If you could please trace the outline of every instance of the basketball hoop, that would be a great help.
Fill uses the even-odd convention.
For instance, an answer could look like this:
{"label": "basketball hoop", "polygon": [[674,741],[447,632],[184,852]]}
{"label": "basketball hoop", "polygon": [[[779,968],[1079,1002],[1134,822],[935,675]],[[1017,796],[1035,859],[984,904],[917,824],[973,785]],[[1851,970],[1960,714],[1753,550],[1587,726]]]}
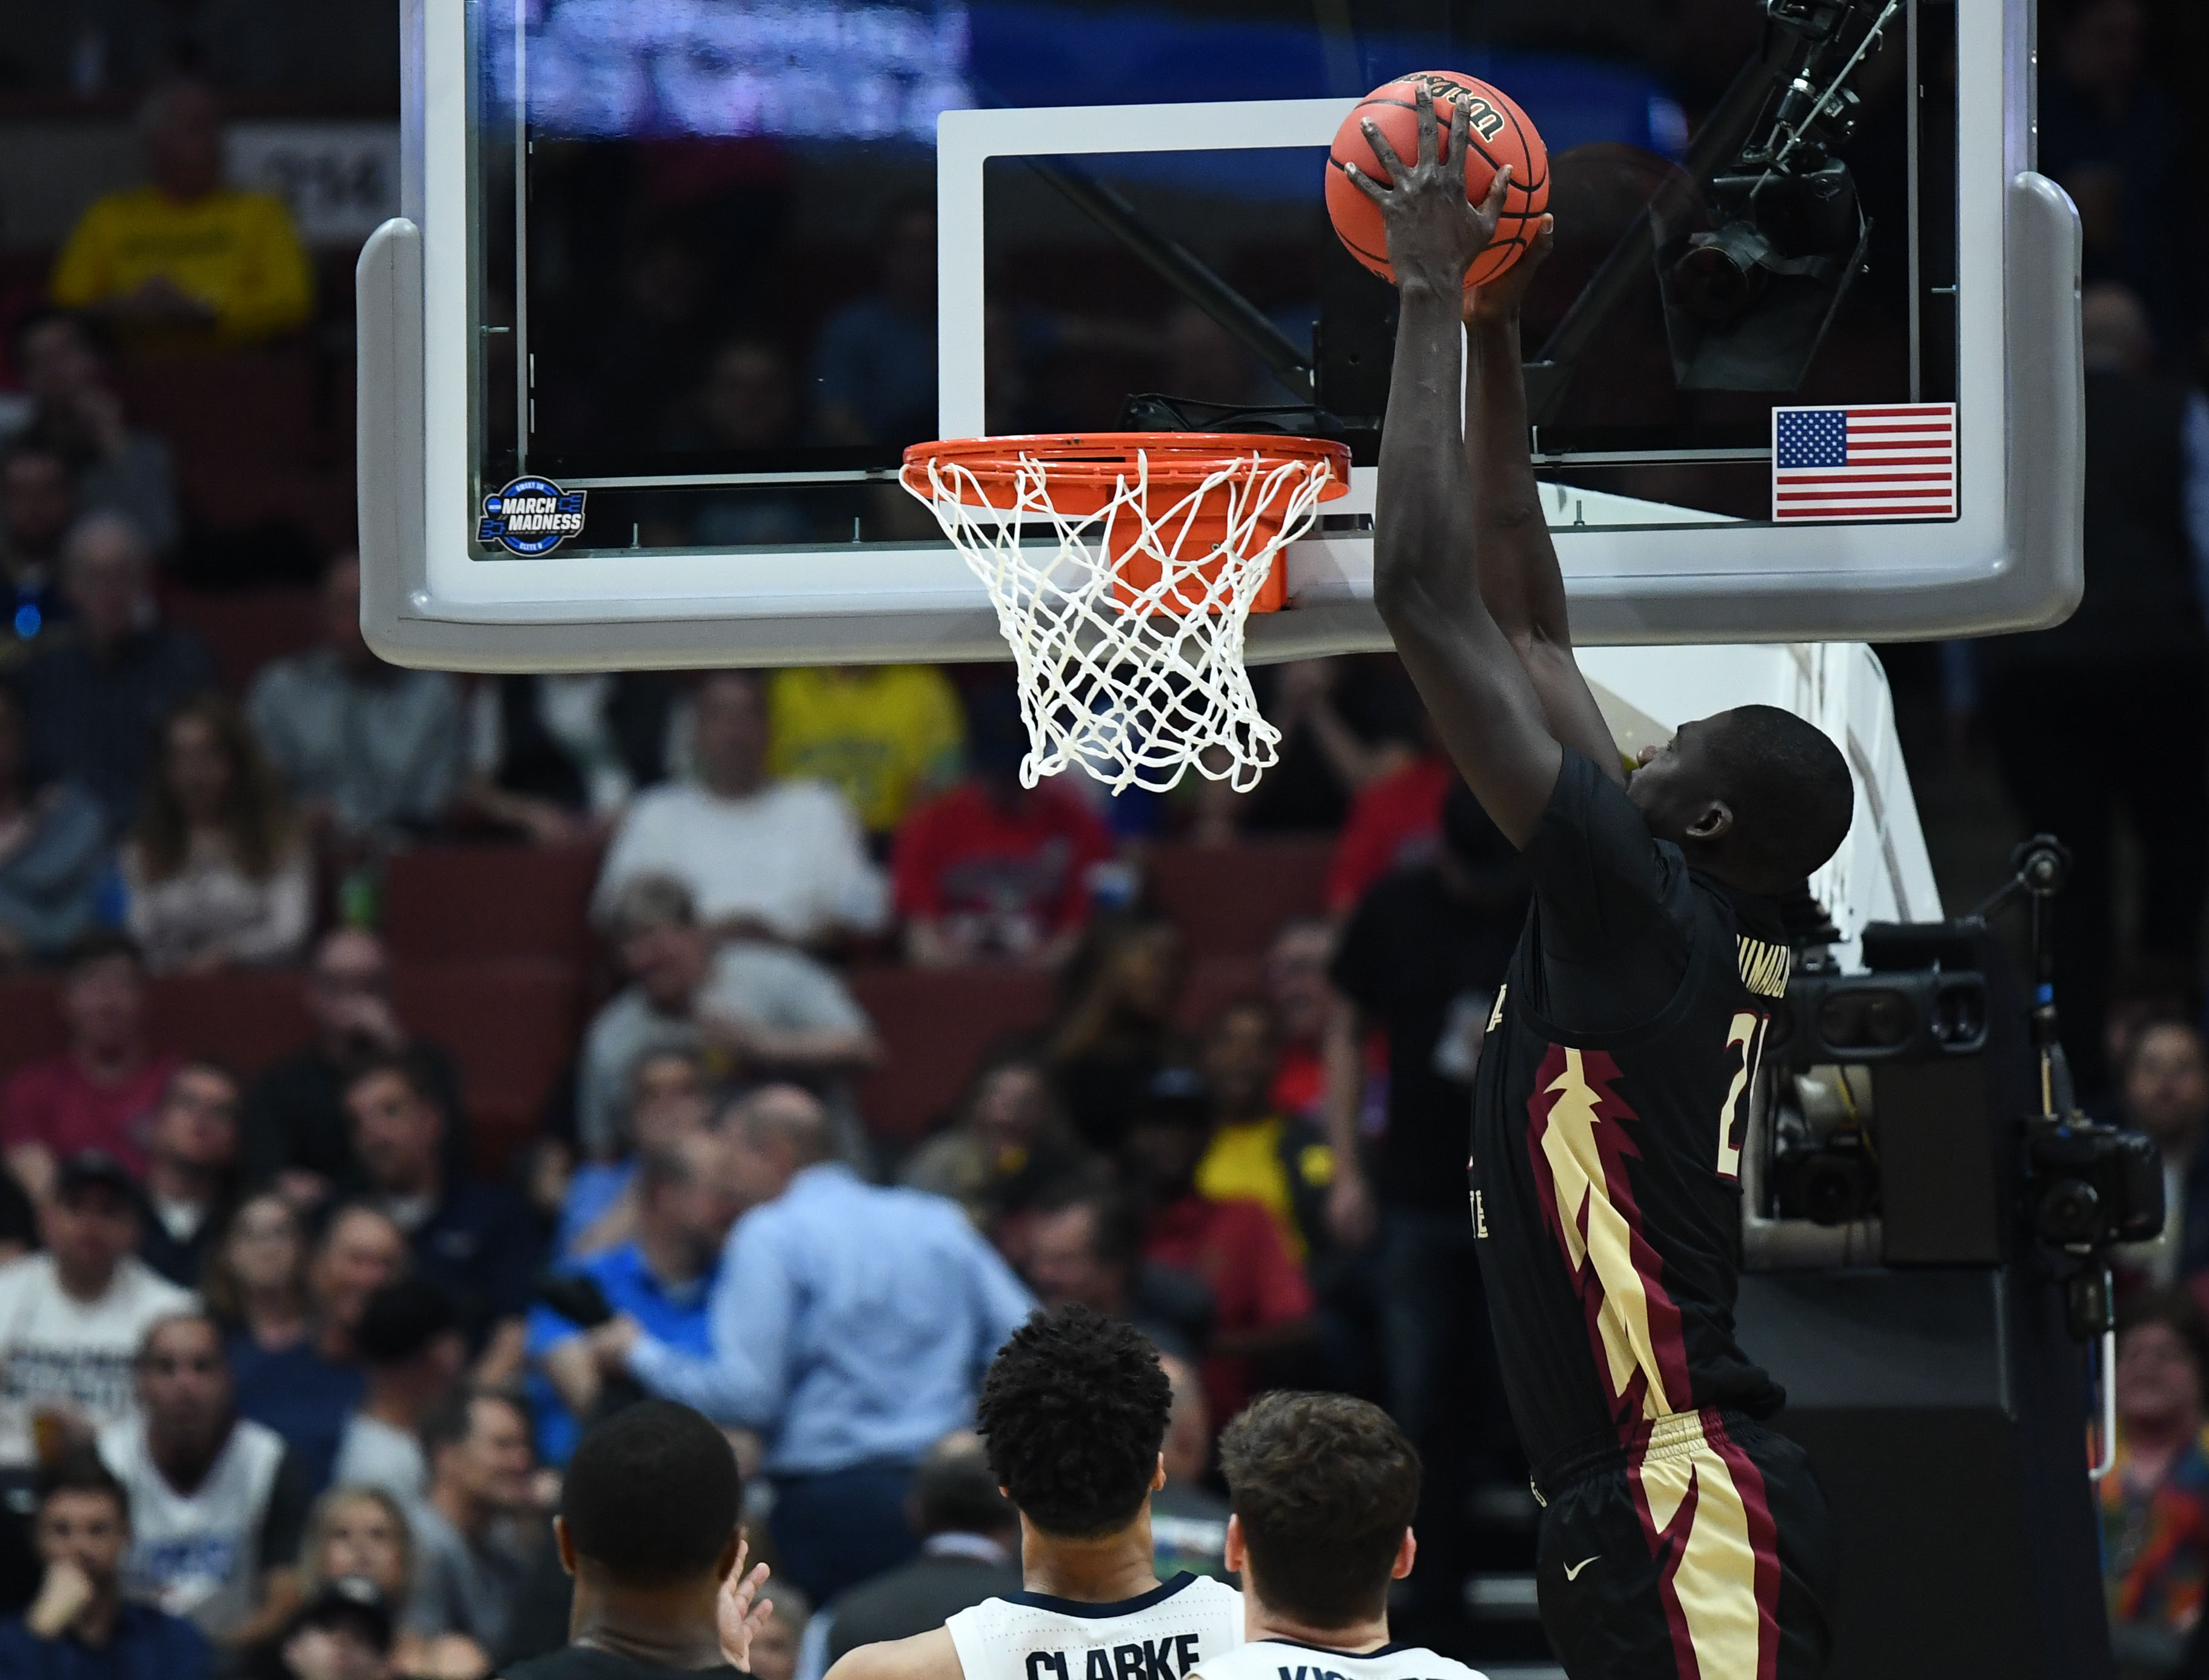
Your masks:
{"label": "basketball hoop", "polygon": [[930,507],[945,533],[987,587],[1016,664],[1030,747],[1020,770],[1024,786],[1078,764],[1117,794],[1130,786],[1165,792],[1189,766],[1246,792],[1277,759],[1280,734],[1260,713],[1242,656],[1246,615],[1284,604],[1280,550],[1311,526],[1318,503],[1347,493],[1351,457],[1344,444],[1313,438],[1192,433],[1123,433],[985,438],[919,443],[906,450],[900,482]]}

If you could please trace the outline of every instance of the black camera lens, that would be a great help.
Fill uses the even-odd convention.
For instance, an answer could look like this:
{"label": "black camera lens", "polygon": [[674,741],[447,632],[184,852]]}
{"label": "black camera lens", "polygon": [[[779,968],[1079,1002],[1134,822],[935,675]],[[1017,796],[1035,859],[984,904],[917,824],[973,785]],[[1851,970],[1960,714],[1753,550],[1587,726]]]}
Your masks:
{"label": "black camera lens", "polygon": [[1826,1044],[1839,1050],[1889,1049],[1907,1042],[1916,1029],[1918,1016],[1910,999],[1900,992],[1887,989],[1853,989],[1830,993],[1821,1005],[1818,1019],[1819,1033]]}
{"label": "black camera lens", "polygon": [[2087,1243],[2096,1240],[2101,1234],[2102,1220],[2101,1200],[2093,1185],[2077,1179],[2061,1179],[2049,1185],[2038,1204],[2037,1222],[2043,1238],[2059,1245]]}

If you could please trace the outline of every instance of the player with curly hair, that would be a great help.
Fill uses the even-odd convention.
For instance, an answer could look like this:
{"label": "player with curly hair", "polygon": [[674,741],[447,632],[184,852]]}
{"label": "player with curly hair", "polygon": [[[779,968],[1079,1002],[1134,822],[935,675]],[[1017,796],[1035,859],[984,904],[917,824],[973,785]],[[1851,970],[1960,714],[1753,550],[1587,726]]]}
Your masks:
{"label": "player with curly hair", "polygon": [[1020,1515],[1024,1589],[957,1612],[942,1629],[852,1650],[829,1670],[828,1680],[1183,1680],[1198,1665],[1239,1645],[1243,1638],[1242,1595],[1220,1581],[1185,1574],[1161,1585],[1154,1570],[1149,1497],[1165,1482],[1163,1452],[1171,1391],[1154,1346],[1137,1330],[1077,1305],[1032,1317],[1001,1350],[984,1381],[976,1418],[992,1469]]}

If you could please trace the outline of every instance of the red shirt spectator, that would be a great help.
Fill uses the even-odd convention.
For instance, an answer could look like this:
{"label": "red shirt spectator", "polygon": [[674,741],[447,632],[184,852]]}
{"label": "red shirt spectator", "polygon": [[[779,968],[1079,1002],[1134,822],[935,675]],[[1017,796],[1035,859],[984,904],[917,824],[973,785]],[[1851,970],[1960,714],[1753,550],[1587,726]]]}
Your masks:
{"label": "red shirt spectator", "polygon": [[1366,785],[1351,808],[1327,872],[1327,908],[1333,915],[1348,915],[1367,889],[1399,864],[1421,862],[1432,854],[1442,831],[1442,800],[1457,779],[1457,771],[1439,753],[1428,753]]}
{"label": "red shirt spectator", "polygon": [[1201,1279],[1213,1296],[1212,1329],[1201,1367],[1208,1400],[1217,1418],[1233,1418],[1259,1384],[1259,1360],[1309,1339],[1315,1302],[1308,1281],[1263,1204],[1252,1199],[1213,1200],[1195,1189],[1195,1173],[1214,1131],[1213,1102],[1201,1079],[1188,1069],[1169,1068],[1156,1077],[1127,1135],[1127,1164],[1147,1215],[1141,1247],[1145,1261]]}
{"label": "red shirt spectator", "polygon": [[913,813],[899,835],[894,853],[893,878],[897,913],[907,922],[912,959],[919,963],[947,964],[991,958],[1045,963],[1058,956],[1087,919],[1086,874],[1091,866],[1112,855],[1111,833],[1075,794],[1049,782],[1032,789],[993,777],[969,780]]}
{"label": "red shirt spectator", "polygon": [[51,1191],[56,1161],[85,1149],[105,1150],[137,1173],[143,1171],[151,1119],[166,1083],[179,1064],[172,1054],[150,1053],[144,1040],[144,978],[137,948],[123,934],[104,932],[87,935],[75,945],[63,976],[60,1003],[69,1045],[61,1054],[21,1068],[0,1093],[0,1148],[18,1179],[40,1200]]}

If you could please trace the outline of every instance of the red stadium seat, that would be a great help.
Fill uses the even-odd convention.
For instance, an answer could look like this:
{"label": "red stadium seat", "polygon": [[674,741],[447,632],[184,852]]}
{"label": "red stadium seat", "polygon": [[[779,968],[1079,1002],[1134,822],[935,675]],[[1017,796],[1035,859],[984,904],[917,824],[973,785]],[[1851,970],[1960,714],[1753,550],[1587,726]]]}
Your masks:
{"label": "red stadium seat", "polygon": [[580,963],[588,953],[587,905],[601,855],[598,847],[425,846],[393,857],[387,878],[382,930],[396,957],[427,962],[500,957],[533,957]]}
{"label": "red stadium seat", "polygon": [[870,1132],[889,1143],[911,1143],[949,1114],[987,1050],[1005,1035],[1040,1027],[1052,1013],[1054,983],[1049,975],[1012,969],[911,969],[885,968],[858,971],[850,978],[851,988],[874,1020],[886,1051],[884,1063],[861,1083],[857,1096]]}
{"label": "red stadium seat", "polygon": [[395,962],[393,999],[400,1017],[421,1033],[451,1047],[459,1060],[479,1166],[488,1173],[500,1171],[511,1151],[537,1131],[545,1106],[572,1058],[582,1024],[581,980],[576,965],[537,957],[493,957],[438,962]]}
{"label": "red stadium seat", "polygon": [[1156,902],[1181,927],[1192,963],[1211,957],[1262,953],[1283,922],[1294,916],[1323,914],[1325,879],[1333,842],[1325,839],[1249,840],[1221,846],[1177,843],[1158,847],[1150,864],[1151,887]]}
{"label": "red stadium seat", "polygon": [[65,1036],[57,1006],[57,984],[50,978],[26,978],[0,981],[0,1078],[24,1064],[53,1054],[63,1047]]}
{"label": "red stadium seat", "polygon": [[187,1055],[205,1055],[230,1065],[249,1078],[271,1062],[298,1047],[315,1030],[304,1002],[304,978],[298,970],[236,969],[211,974],[162,975],[149,982],[147,1035],[154,1045]]}
{"label": "red stadium seat", "polygon": [[1255,953],[1202,957],[1190,964],[1175,1003],[1171,1020],[1176,1029],[1192,1036],[1202,1034],[1231,1003],[1261,990],[1264,971],[1263,958]]}

